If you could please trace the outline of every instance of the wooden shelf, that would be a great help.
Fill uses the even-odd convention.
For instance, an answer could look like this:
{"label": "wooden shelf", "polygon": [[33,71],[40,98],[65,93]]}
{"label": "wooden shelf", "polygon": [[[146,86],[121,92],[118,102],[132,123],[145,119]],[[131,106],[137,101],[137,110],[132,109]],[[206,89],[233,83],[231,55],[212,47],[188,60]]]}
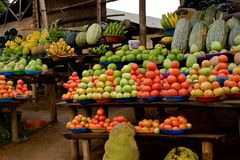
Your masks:
{"label": "wooden shelf", "polygon": [[[226,138],[226,135],[220,134],[193,134],[179,135],[175,135],[157,134],[137,134],[135,135],[136,139],[143,138],[157,138],[163,140],[185,140],[187,141],[192,140],[205,141],[209,142],[216,141],[220,141],[224,142]],[[67,132],[62,135],[67,139],[81,139],[85,140],[96,139],[108,139],[109,135],[109,133],[85,133],[75,134]]]}
{"label": "wooden shelf", "polygon": [[58,106],[67,107],[78,107],[83,108],[97,106],[116,107],[146,107],[144,108],[151,107],[183,107],[199,107],[212,108],[217,109],[215,108],[230,109],[240,109],[240,100],[225,100],[223,101],[211,103],[201,103],[193,101],[181,102],[163,102],[165,101],[159,102],[150,102],[152,103],[144,102],[138,102],[120,103],[114,102],[102,104],[96,103],[94,103],[82,105],[78,103],[71,103],[61,102],[57,103]]}

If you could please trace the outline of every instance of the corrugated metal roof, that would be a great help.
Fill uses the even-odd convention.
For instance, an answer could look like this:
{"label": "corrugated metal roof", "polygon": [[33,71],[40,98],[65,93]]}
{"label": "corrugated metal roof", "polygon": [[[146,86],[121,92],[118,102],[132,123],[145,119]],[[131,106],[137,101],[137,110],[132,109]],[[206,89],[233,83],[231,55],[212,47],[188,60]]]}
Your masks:
{"label": "corrugated metal roof", "polygon": [[[125,16],[123,16],[109,17],[108,19],[120,20],[121,21],[125,19],[128,19],[132,21],[132,22],[139,23],[139,15],[137,14],[121,11],[111,9],[107,9],[107,15],[120,14],[125,14]],[[162,28],[160,23],[161,19],[159,18],[151,17],[147,16],[146,19],[146,23],[147,27],[160,28]]]}

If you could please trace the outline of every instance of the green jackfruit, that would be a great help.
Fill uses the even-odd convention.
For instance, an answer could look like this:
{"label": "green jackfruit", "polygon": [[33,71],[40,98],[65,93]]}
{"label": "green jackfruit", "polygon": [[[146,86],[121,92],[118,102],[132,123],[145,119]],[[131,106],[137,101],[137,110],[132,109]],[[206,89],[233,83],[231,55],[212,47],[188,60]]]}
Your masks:
{"label": "green jackfruit", "polygon": [[105,151],[105,153],[103,157],[103,160],[139,160],[139,153],[138,148],[136,142],[134,138],[135,134],[135,131],[134,126],[130,125],[123,124],[119,124],[115,126],[110,133],[108,141],[106,142],[104,147]]}
{"label": "green jackfruit", "polygon": [[195,153],[189,149],[184,147],[175,147],[177,148],[173,148],[167,155],[164,159],[165,160],[199,160],[199,159],[196,153]]}
{"label": "green jackfruit", "polygon": [[189,55],[186,62],[186,67],[188,67],[188,68],[192,67],[193,64],[197,63],[197,57],[194,55]]}

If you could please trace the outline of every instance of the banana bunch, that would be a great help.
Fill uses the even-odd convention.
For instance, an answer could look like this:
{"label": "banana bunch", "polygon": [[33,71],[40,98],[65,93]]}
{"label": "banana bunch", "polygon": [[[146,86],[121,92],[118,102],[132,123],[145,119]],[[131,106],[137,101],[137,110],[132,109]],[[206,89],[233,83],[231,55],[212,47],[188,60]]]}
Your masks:
{"label": "banana bunch", "polygon": [[128,32],[127,31],[124,27],[122,23],[116,22],[112,22],[108,24],[106,29],[103,33],[104,36],[110,35],[113,36],[126,36],[124,35]]}
{"label": "banana bunch", "polygon": [[160,44],[165,44],[166,45],[171,44],[171,43],[173,39],[173,37],[163,37],[160,42],[162,43]]}
{"label": "banana bunch", "polygon": [[161,27],[162,25],[163,29],[167,30],[165,29],[174,29],[176,26],[177,22],[179,18],[177,14],[175,13],[167,13],[167,15],[165,14],[162,15],[161,23]]}
{"label": "banana bunch", "polygon": [[63,39],[64,38],[60,38],[58,42],[54,42],[51,44],[49,49],[47,49],[47,51],[50,55],[55,56],[69,56],[73,54],[74,54],[74,48],[72,48],[68,45],[67,44]]}
{"label": "banana bunch", "polygon": [[88,25],[84,25],[80,27],[80,32],[86,32],[89,26]]}
{"label": "banana bunch", "polygon": [[101,44],[99,47],[93,48],[90,49],[91,53],[95,55],[105,55],[105,53],[109,50],[109,46],[105,44]]}

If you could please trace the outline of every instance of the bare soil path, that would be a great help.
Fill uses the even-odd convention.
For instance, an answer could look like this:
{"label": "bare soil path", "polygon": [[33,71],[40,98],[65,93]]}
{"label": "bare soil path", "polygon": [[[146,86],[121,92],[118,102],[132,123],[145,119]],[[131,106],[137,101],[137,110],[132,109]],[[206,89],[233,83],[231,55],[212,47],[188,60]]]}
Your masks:
{"label": "bare soil path", "polygon": [[[69,141],[63,138],[62,133],[65,129],[65,125],[68,120],[68,110],[64,109],[58,109],[58,122],[41,129],[37,130],[36,132],[32,134],[26,142],[19,144],[12,144],[0,147],[0,159],[3,160],[68,160],[70,155],[70,145]],[[49,113],[46,111],[37,111],[23,110],[22,117],[23,121],[27,119],[42,118],[48,121]]]}

